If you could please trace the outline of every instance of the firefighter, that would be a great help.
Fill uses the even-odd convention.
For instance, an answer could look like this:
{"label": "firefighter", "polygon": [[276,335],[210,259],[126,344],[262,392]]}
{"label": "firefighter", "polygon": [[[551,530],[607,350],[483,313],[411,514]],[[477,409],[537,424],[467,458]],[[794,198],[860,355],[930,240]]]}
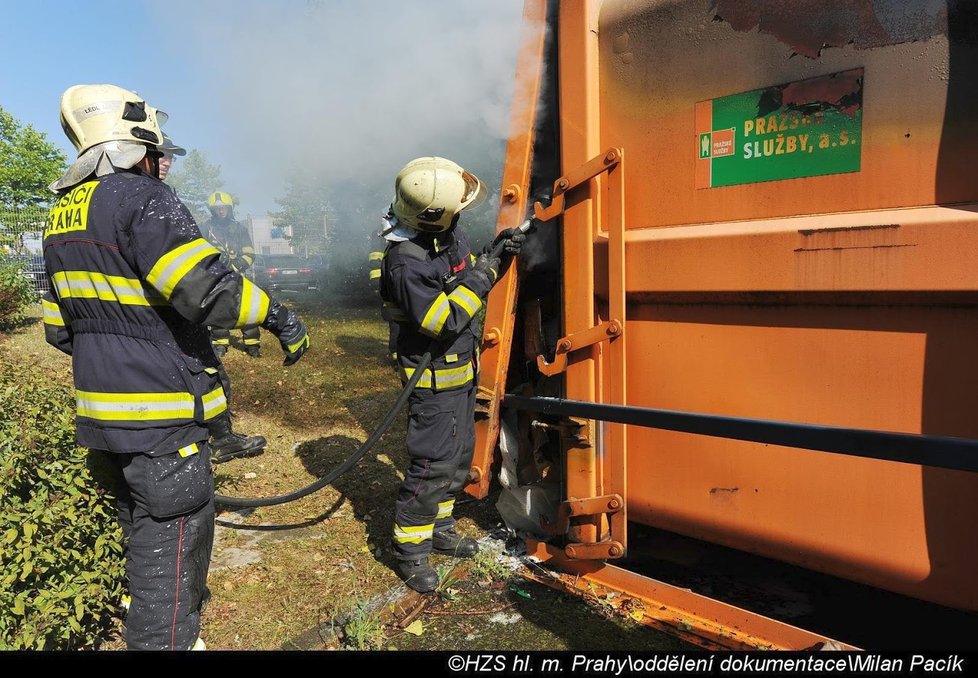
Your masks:
{"label": "firefighter", "polygon": [[[458,222],[461,211],[479,205],[486,197],[485,185],[475,176],[448,159],[434,157],[414,159],[403,168],[395,180],[395,197],[387,217],[386,248],[381,260],[380,288],[402,379],[406,382],[413,374],[424,352],[431,351],[432,359],[410,397],[407,445],[410,463],[395,506],[393,545],[397,572],[410,588],[423,593],[436,589],[439,577],[427,561],[430,552],[470,558],[479,550],[475,540],[458,535],[453,516],[455,497],[466,481],[474,449],[475,380],[481,331],[477,317],[500,269],[500,260],[487,252],[476,259]],[[513,228],[499,234],[493,246],[503,242],[508,254],[518,253],[525,236]]]}
{"label": "firefighter", "polygon": [[[207,202],[211,217],[203,226],[202,230],[207,238],[222,254],[229,265],[242,274],[254,264],[255,252],[247,227],[234,219],[232,196],[226,192],[216,191],[209,196]],[[248,355],[256,358],[260,356],[260,333],[257,326],[242,330],[243,342]],[[217,357],[222,358],[230,346],[230,332],[224,328],[214,327],[212,331],[212,341]]]}
{"label": "firefighter", "polygon": [[178,146],[173,143],[172,139],[164,134],[164,142],[158,147],[162,155],[159,159],[159,180],[165,180],[172,166],[174,156],[186,156],[186,149]]}
{"label": "firefighter", "polygon": [[203,239],[191,213],[157,177],[164,115],[131,91],[111,85],[77,85],[66,90],[61,99],[61,123],[79,158],[51,187],[58,195],[45,229],[43,250],[52,292],[42,304],[47,341],[72,356],[78,443],[109,465],[117,490],[119,518],[126,540],[126,567],[131,602],[124,628],[129,649],[187,649],[200,645],[200,607],[207,594],[206,581],[214,533],[214,488],[207,442],[208,424],[227,409],[218,374],[219,364],[210,346],[207,326],[236,327],[264,326],[278,336],[290,366],[308,350],[309,338],[304,325],[294,313],[222,262],[219,251]]}
{"label": "firefighter", "polygon": [[[263,453],[268,440],[263,436],[239,434],[233,431],[231,403],[231,390],[230,379],[224,367],[221,363],[217,369],[226,400],[227,410],[208,424],[213,438],[210,441],[211,459],[213,463],[218,464],[238,458],[258,456]],[[157,149],[163,154],[159,159],[160,170],[159,175],[160,180],[165,179],[172,165],[174,156],[186,156],[186,150],[174,144],[171,138],[164,133],[164,141]],[[228,335],[227,330],[222,330]]]}

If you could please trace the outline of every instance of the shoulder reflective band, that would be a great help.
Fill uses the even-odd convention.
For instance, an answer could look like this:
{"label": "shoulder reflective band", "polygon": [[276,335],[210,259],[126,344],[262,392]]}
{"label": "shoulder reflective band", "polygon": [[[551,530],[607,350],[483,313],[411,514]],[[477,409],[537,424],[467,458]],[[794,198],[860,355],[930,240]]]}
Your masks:
{"label": "shoulder reflective band", "polygon": [[447,518],[452,515],[455,501],[456,500],[452,499],[445,502],[438,503],[438,512],[436,518],[438,519]]}
{"label": "shoulder reflective band", "polygon": [[384,258],[385,254],[383,251],[374,251],[369,253],[369,261],[373,262],[374,261],[380,261]]}
{"label": "shoulder reflective band", "polygon": [[288,353],[294,353],[300,349],[304,343],[307,349],[310,345],[310,340],[308,334],[304,334],[302,338],[298,341],[293,344],[288,345]]}
{"label": "shoulder reflective band", "polygon": [[421,324],[421,331],[433,337],[437,337],[440,335],[445,323],[448,319],[450,310],[448,297],[442,292],[436,297],[427,310]]}
{"label": "shoulder reflective band", "polygon": [[393,530],[393,537],[395,542],[400,543],[408,543],[419,544],[433,537],[434,523],[430,524],[418,526],[407,526],[403,527],[395,523]]}
{"label": "shoulder reflective band", "polygon": [[166,305],[167,301],[154,290],[144,288],[142,282],[137,279],[106,275],[92,271],[59,271],[52,275],[51,280],[60,299],[73,298],[83,298],[96,299],[128,305],[149,306]]}
{"label": "shoulder reflective band", "polygon": [[193,455],[198,453],[199,449],[197,443],[192,443],[191,445],[178,449],[180,456],[185,458]]}
{"label": "shoulder reflective band", "polygon": [[191,393],[135,393],[91,392],[78,390],[76,394],[77,415],[103,421],[150,421],[180,419],[193,419],[195,399]]}
{"label": "shoulder reflective band", "polygon": [[459,285],[448,297],[449,300],[464,309],[467,314],[470,318],[474,317],[482,306],[482,302],[479,296],[463,285]]}
{"label": "shoulder reflective band", "polygon": [[239,328],[258,325],[266,319],[270,302],[266,293],[246,278],[242,278],[241,304],[237,321],[234,328]]}
{"label": "shoulder reflective band", "polygon": [[201,237],[188,243],[183,244],[160,257],[147,276],[147,280],[151,285],[162,293],[165,299],[169,300],[175,288],[187,273],[199,262],[210,255],[219,255],[219,251],[212,245]]}
{"label": "shoulder reflective band", "polygon": [[58,326],[66,326],[58,304],[42,298],[43,324]]}

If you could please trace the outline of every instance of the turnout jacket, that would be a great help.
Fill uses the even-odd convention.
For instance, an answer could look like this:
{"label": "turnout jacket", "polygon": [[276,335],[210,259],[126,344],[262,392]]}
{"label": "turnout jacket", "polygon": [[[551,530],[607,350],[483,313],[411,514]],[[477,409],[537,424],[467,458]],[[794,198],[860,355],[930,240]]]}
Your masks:
{"label": "turnout jacket", "polygon": [[255,252],[252,241],[246,226],[230,217],[223,219],[213,217],[204,224],[203,232],[208,240],[221,252],[225,255],[232,268],[240,272],[245,271],[253,265],[255,257]]}
{"label": "turnout jacket", "polygon": [[191,214],[166,184],[135,169],[85,181],[65,191],[50,212],[43,241],[44,258],[52,292],[42,301],[47,342],[72,355],[78,443],[84,446],[121,453],[167,454],[208,438],[207,423],[228,409],[217,371],[219,364],[211,348],[207,325],[229,328],[253,327],[266,321],[271,301],[266,293],[222,262],[219,250],[203,238]]}
{"label": "turnout jacket", "polygon": [[481,329],[477,316],[493,282],[484,275],[473,272],[472,265],[475,260],[464,232],[456,228],[446,233],[438,234],[419,233],[413,240],[389,243],[381,260],[380,290],[384,305],[383,315],[390,325],[391,347],[403,381],[410,379],[423,354],[430,349],[432,353],[431,364],[418,383],[417,388],[441,391],[467,388],[472,384],[476,372]]}

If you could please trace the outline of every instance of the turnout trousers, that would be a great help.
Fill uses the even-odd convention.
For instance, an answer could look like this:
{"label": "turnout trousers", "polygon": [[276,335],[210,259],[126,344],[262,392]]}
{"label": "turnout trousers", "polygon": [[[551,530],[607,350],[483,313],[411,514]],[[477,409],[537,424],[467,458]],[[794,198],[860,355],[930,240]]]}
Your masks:
{"label": "turnout trousers", "polygon": [[[222,345],[226,347],[230,347],[230,341],[231,335],[230,330],[216,327],[212,327],[210,330],[212,344],[216,346]],[[258,327],[254,327],[241,330],[243,343],[246,346],[260,346],[260,331]]]}
{"label": "turnout trousers", "polygon": [[129,649],[189,650],[199,637],[201,608],[208,594],[206,583],[214,537],[214,487],[207,442],[198,442],[179,451],[157,456],[115,453],[93,450],[92,454],[100,455],[109,474],[108,484],[117,497],[118,518],[125,537],[126,570],[131,601],[125,621],[125,638]]}
{"label": "turnout trousers", "polygon": [[417,389],[411,394],[406,444],[411,463],[400,489],[395,508],[393,539],[394,554],[397,559],[414,560],[427,556],[431,551],[432,534],[454,528],[453,510],[456,496],[466,482],[474,451],[475,436],[474,423],[475,393],[474,384],[469,384],[465,389],[437,393],[426,389]]}

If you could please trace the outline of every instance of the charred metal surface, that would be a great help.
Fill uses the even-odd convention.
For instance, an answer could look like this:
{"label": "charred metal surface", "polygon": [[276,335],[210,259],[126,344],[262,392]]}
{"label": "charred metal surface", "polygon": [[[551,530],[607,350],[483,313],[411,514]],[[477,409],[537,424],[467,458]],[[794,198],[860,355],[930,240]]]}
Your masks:
{"label": "charred metal surface", "polygon": [[965,0],[713,0],[710,10],[715,20],[725,22],[738,32],[755,31],[772,35],[792,49],[795,53],[811,58],[818,58],[824,48],[851,45],[860,50],[909,42],[924,41],[938,35],[948,35],[948,12],[953,14]]}

